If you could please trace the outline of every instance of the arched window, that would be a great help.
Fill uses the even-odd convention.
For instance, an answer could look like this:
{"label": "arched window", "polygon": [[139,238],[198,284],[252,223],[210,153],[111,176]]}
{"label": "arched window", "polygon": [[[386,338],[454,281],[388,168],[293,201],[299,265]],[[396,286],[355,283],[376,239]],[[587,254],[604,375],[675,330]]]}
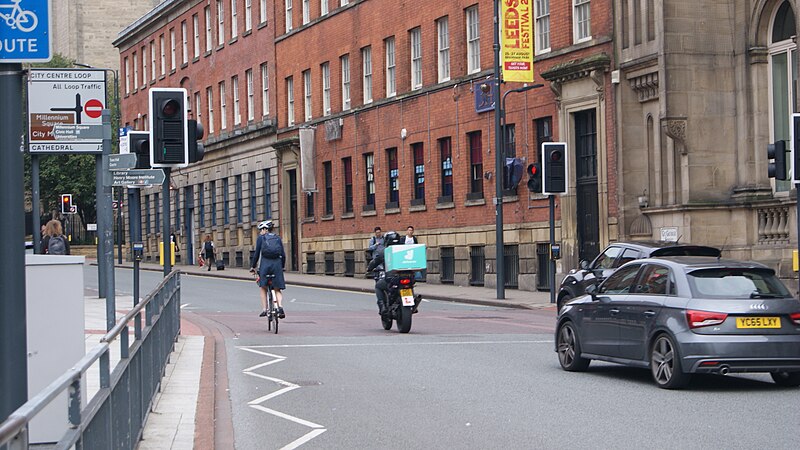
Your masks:
{"label": "arched window", "polygon": [[[769,49],[770,56],[769,63],[771,99],[771,141],[783,140],[790,141],[790,130],[791,114],[797,111],[797,94],[794,88],[797,84],[797,72],[798,60],[796,44],[792,38],[796,34],[795,16],[789,1],[784,1],[777,9],[771,22]],[[787,191],[791,189],[791,181],[776,181],[775,191]]]}

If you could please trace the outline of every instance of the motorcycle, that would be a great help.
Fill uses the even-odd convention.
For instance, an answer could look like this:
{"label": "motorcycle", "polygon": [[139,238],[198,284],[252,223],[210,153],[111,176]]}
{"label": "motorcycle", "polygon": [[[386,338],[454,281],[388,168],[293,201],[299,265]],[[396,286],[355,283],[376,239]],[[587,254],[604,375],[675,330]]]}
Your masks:
{"label": "motorcycle", "polygon": [[400,333],[409,333],[412,323],[412,315],[416,313],[423,296],[414,294],[415,278],[415,271],[394,271],[392,272],[386,272],[385,277],[387,288],[387,303],[385,312],[381,317],[382,325],[385,330],[390,330],[392,326],[393,321],[397,321],[397,328]]}

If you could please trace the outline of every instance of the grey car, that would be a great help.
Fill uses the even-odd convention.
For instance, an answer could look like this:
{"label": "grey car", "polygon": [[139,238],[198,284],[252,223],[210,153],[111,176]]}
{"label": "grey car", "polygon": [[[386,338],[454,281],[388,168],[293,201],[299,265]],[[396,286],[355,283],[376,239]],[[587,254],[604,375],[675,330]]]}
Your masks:
{"label": "grey car", "polygon": [[559,310],[569,300],[584,294],[588,286],[600,283],[622,265],[633,260],[651,257],[680,256],[705,256],[720,257],[722,251],[713,247],[683,243],[659,241],[655,242],[644,241],[640,242],[614,242],[602,251],[593,261],[589,262],[584,260],[580,261],[580,268],[570,270],[560,284],[557,296],[557,305]]}
{"label": "grey car", "polygon": [[560,365],[566,371],[583,371],[595,359],[650,369],[654,380],[659,387],[673,389],[685,386],[693,373],[709,373],[725,375],[738,372],[769,372],[776,384],[792,387],[800,386],[800,301],[793,297],[771,269],[758,263],[734,261],[708,257],[683,256],[635,260],[623,265],[598,286],[589,286],[587,295],[571,300],[558,314],[555,343]]}

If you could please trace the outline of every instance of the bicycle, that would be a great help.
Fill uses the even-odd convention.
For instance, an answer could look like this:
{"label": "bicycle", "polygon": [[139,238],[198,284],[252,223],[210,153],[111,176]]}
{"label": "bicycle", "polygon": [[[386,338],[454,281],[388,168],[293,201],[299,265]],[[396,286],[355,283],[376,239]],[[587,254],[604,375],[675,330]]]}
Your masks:
{"label": "bicycle", "polygon": [[11,0],[11,4],[0,5],[0,9],[11,9],[11,12],[7,14],[0,13],[0,18],[4,19],[7,25],[12,29],[18,29],[23,32],[29,32],[35,29],[38,23],[38,18],[36,14],[31,11],[23,10],[19,5],[22,0]]}
{"label": "bicycle", "polygon": [[[278,328],[279,318],[277,305],[274,299],[274,292],[272,288],[272,282],[275,277],[274,273],[266,275],[267,283],[267,312],[268,330],[272,331],[273,321],[274,323],[274,333],[278,334]],[[259,274],[255,272],[256,282],[258,285],[260,277]]]}

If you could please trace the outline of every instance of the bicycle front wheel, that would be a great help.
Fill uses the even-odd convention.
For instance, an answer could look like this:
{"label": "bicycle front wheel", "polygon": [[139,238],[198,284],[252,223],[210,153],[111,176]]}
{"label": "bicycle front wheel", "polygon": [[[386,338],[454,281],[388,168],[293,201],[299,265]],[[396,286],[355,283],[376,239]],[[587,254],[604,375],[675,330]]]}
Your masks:
{"label": "bicycle front wheel", "polygon": [[29,11],[25,11],[16,16],[15,22],[16,26],[21,32],[27,32],[31,31],[35,29],[38,23],[38,17],[33,13]]}

